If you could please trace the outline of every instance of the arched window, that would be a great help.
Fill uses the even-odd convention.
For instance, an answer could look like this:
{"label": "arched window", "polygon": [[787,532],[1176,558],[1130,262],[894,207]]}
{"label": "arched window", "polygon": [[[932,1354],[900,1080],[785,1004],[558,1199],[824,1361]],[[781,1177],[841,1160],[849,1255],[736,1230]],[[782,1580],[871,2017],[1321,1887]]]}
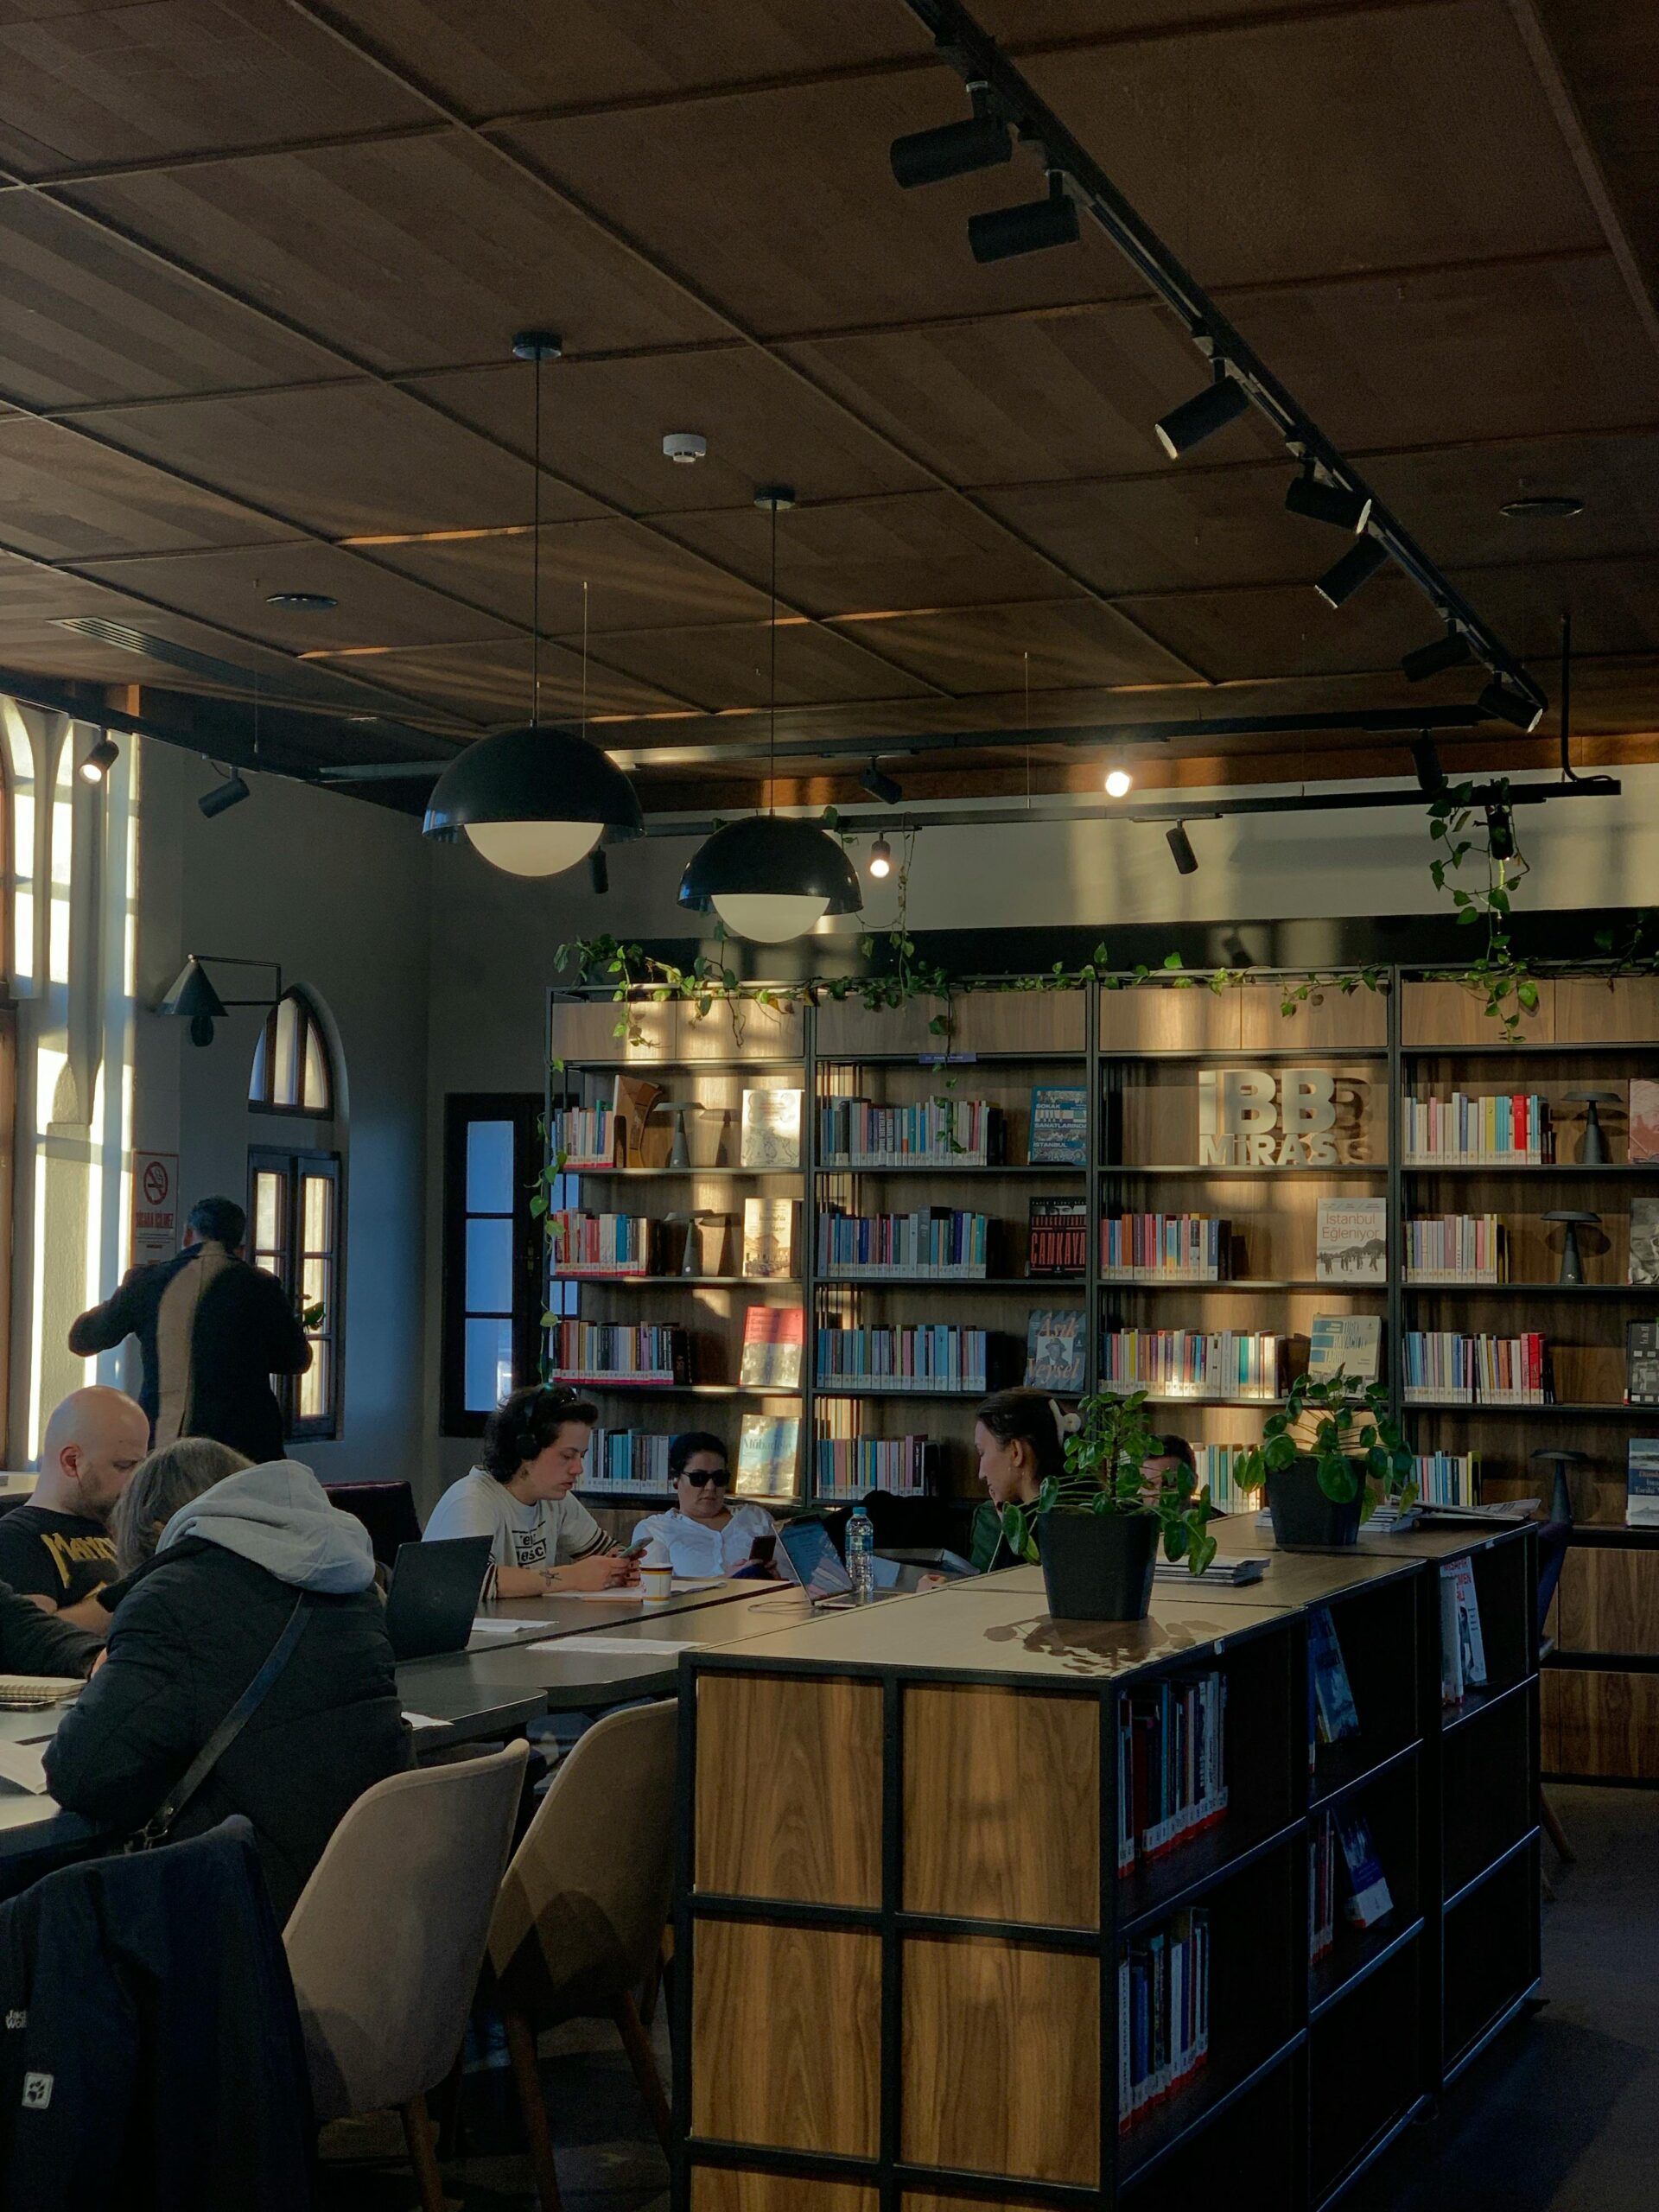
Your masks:
{"label": "arched window", "polygon": [[315,1011],[300,991],[289,989],[270,1011],[255,1050],[248,1093],[250,1105],[265,1110],[325,1117],[332,1115],[334,1088],[327,1040]]}

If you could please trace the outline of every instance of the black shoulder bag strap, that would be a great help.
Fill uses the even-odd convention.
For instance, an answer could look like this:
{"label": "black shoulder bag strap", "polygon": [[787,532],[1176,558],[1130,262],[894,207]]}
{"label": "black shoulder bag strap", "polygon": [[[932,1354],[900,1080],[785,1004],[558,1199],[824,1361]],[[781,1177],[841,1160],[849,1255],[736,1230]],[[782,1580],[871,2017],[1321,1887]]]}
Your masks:
{"label": "black shoulder bag strap", "polygon": [[281,1635],[251,1681],[150,1819],[130,1840],[125,1847],[129,1853],[143,1852],[166,1842],[175,1821],[240,1732],[277,1681],[305,1631],[313,1611],[308,1593],[302,1592]]}

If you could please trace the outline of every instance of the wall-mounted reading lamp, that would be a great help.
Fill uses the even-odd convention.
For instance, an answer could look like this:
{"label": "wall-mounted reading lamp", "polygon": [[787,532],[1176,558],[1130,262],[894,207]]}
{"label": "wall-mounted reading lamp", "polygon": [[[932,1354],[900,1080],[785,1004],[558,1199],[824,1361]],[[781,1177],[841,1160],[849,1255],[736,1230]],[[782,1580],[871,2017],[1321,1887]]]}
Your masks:
{"label": "wall-mounted reading lamp", "polygon": [[[175,1015],[190,1021],[191,1043],[201,1048],[213,1043],[213,1023],[232,1007],[273,1007],[283,996],[281,966],[272,962],[191,954],[171,988],[155,1009],[159,1014]],[[223,1000],[206,970],[207,961],[215,965],[235,965],[268,969],[275,981],[270,997]]]}

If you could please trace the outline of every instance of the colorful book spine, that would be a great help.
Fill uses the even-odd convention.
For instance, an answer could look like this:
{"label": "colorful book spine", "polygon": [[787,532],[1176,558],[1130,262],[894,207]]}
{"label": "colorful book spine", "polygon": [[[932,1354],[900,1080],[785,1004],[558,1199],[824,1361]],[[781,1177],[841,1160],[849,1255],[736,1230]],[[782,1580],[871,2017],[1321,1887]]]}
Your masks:
{"label": "colorful book spine", "polygon": [[544,1220],[553,1272],[560,1275],[644,1275],[650,1272],[651,1221],[645,1217],[566,1210],[549,1212]]}
{"label": "colorful book spine", "polygon": [[1210,1935],[1208,1913],[1198,1910],[1175,1915],[1162,1930],[1128,1947],[1120,1957],[1118,1973],[1119,2130],[1128,2133],[1195,2075],[1207,2059],[1209,2043]]}
{"label": "colorful book spine", "polygon": [[1413,1477],[1418,1486],[1420,1497],[1425,1504],[1465,1507],[1479,1503],[1481,1457],[1477,1453],[1460,1455],[1437,1452],[1414,1457]]}
{"label": "colorful book spine", "polygon": [[1553,1402],[1553,1384],[1547,1339],[1535,1332],[1515,1338],[1471,1337],[1448,1332],[1410,1332],[1402,1342],[1402,1391],[1408,1404],[1440,1400],[1456,1403],[1545,1404]]}
{"label": "colorful book spine", "polygon": [[817,1263],[821,1276],[840,1280],[876,1280],[919,1276],[965,1280],[986,1274],[990,1221],[985,1214],[925,1208],[911,1213],[860,1217],[833,1211],[819,1215]]}
{"label": "colorful book spine", "polygon": [[1161,1395],[1226,1401],[1236,1398],[1269,1399],[1281,1395],[1285,1384],[1287,1338],[1257,1332],[1109,1331],[1103,1337],[1101,1388],[1116,1390],[1147,1389]]}
{"label": "colorful book spine", "polygon": [[1500,1283],[1508,1280],[1507,1238],[1499,1216],[1489,1214],[1478,1217],[1442,1216],[1413,1217],[1406,1222],[1404,1258],[1407,1281],[1414,1283],[1455,1282]]}
{"label": "colorful book spine", "polygon": [[574,1383],[632,1382],[668,1385],[690,1383],[691,1377],[690,1337],[683,1328],[647,1324],[636,1325],[608,1325],[550,1315],[544,1317],[551,1369],[549,1381]]}
{"label": "colorful book spine", "polygon": [[1221,1220],[1199,1215],[1130,1214],[1103,1218],[1101,1224],[1101,1268],[1107,1280],[1135,1281],[1172,1278],[1199,1281],[1221,1280],[1230,1241],[1230,1224]]}
{"label": "colorful book spine", "polygon": [[930,1439],[920,1434],[892,1439],[819,1435],[814,1442],[814,1488],[819,1499],[832,1500],[861,1497],[874,1488],[901,1496],[920,1496],[932,1491],[934,1447]]}
{"label": "colorful book spine", "polygon": [[849,1386],[873,1395],[882,1391],[982,1395],[986,1389],[988,1333],[984,1330],[938,1325],[860,1329],[826,1325],[817,1335],[817,1378],[820,1390]]}
{"label": "colorful book spine", "polygon": [[587,1491],[663,1496],[671,1489],[668,1470],[669,1435],[652,1433],[600,1427],[594,1430],[582,1486]]}
{"label": "colorful book spine", "polygon": [[1544,1165],[1554,1160],[1554,1134],[1548,1100],[1541,1094],[1471,1095],[1454,1091],[1448,1098],[1407,1098],[1403,1103],[1407,1164]]}
{"label": "colorful book spine", "polygon": [[1166,1681],[1149,1692],[1133,1694],[1120,1703],[1118,1719],[1118,1869],[1121,1876],[1165,1853],[1194,1833],[1213,1825],[1225,1815],[1229,1800],[1225,1747],[1226,1680],[1213,1671],[1187,1681]]}
{"label": "colorful book spine", "polygon": [[609,1167],[614,1161],[616,1121],[612,1105],[603,1103],[593,1108],[554,1109],[550,1120],[550,1149],[556,1159],[563,1153],[565,1168]]}
{"label": "colorful book spine", "polygon": [[1240,1490],[1236,1478],[1236,1469],[1247,1447],[1241,1444],[1193,1444],[1194,1469],[1200,1491],[1208,1491],[1211,1503],[1218,1512],[1225,1514],[1256,1510],[1261,1502],[1258,1493]]}
{"label": "colorful book spine", "polygon": [[819,1103],[818,1155],[822,1166],[850,1168],[913,1166],[984,1166],[996,1163],[1001,1154],[1003,1122],[1001,1109],[982,1099],[930,1099],[907,1105],[882,1105],[864,1098],[833,1098]]}

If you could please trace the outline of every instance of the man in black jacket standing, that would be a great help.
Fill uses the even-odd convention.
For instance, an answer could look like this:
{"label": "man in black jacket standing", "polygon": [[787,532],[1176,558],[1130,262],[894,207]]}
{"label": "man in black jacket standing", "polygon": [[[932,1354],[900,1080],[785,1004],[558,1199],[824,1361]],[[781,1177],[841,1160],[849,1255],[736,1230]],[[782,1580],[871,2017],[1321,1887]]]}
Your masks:
{"label": "man in black jacket standing", "polygon": [[214,1438],[257,1463],[281,1459],[283,1448],[282,1413],[269,1382],[272,1374],[303,1374],[311,1364],[311,1347],[279,1281],[239,1256],[246,1229],[246,1213],[232,1200],[220,1197],[201,1200],[190,1213],[185,1248],[175,1260],[133,1268],[111,1299],[79,1317],[70,1330],[69,1350],[81,1357],[115,1349],[130,1334],[139,1338],[144,1372],[139,1400],[151,1423],[153,1445],[162,1446],[186,1435]]}

